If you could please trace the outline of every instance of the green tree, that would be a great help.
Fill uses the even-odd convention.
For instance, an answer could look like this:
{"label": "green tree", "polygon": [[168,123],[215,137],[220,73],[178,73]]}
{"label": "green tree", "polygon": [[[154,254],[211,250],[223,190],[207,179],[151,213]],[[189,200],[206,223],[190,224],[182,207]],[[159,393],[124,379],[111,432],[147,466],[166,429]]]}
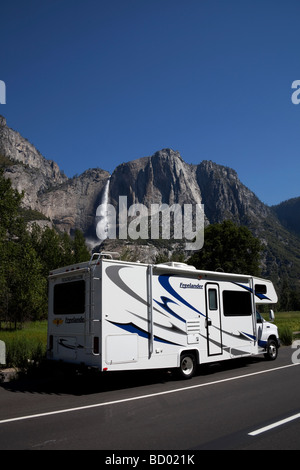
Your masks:
{"label": "green tree", "polygon": [[213,271],[220,270],[227,272],[256,275],[260,275],[260,255],[262,248],[260,241],[252,235],[249,229],[245,227],[235,225],[232,221],[228,220],[222,223],[210,225],[205,229],[204,238],[204,245],[202,249],[191,256],[187,263],[194,265],[198,269],[209,270]]}
{"label": "green tree", "polygon": [[74,263],[78,263],[82,262],[87,261],[90,259],[90,253],[86,245],[85,240],[83,234],[80,230],[75,230],[74,238],[73,243],[73,257]]}
{"label": "green tree", "polygon": [[48,277],[49,271],[58,267],[63,264],[62,252],[60,238],[59,234],[53,229],[47,226],[43,231],[39,226],[35,224],[32,229],[31,236],[32,243],[37,253],[42,265],[42,272],[44,277]]}
{"label": "green tree", "polygon": [[42,265],[27,235],[22,239],[15,243],[11,247],[13,251],[10,256],[10,260],[7,266],[7,289],[9,289],[9,321],[15,323],[27,320],[38,320],[44,316],[47,309],[47,305],[46,290],[47,280],[42,274]]}
{"label": "green tree", "polygon": [[24,230],[25,226],[23,221],[19,215],[19,209],[23,194],[21,194],[16,190],[12,188],[10,180],[4,177],[3,171],[4,170],[0,169],[0,240],[9,240],[19,235],[20,231]]}
{"label": "green tree", "polygon": [[10,296],[10,291],[7,284],[7,244],[4,240],[0,238],[0,320],[8,321],[9,304]]}
{"label": "green tree", "polygon": [[81,231],[75,229],[74,240],[66,233],[60,234],[53,228],[47,227],[42,230],[39,226],[35,224],[32,229],[31,234],[31,239],[34,247],[41,261],[43,268],[43,274],[46,278],[50,271],[59,267],[80,262],[90,260],[90,254],[86,245],[84,237]]}
{"label": "green tree", "polygon": [[12,322],[23,321],[26,319],[39,318],[45,305],[45,281],[42,276],[41,264],[35,251],[31,244],[30,238],[26,230],[26,225],[24,220],[20,215],[20,205],[23,195],[14,190],[9,179],[4,178],[3,171],[0,171],[0,318]]}

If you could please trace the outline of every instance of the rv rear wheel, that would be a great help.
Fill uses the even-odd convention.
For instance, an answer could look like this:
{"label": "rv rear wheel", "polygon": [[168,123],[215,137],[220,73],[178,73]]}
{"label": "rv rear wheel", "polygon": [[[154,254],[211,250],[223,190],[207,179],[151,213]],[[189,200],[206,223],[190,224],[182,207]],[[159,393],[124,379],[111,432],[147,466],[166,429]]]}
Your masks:
{"label": "rv rear wheel", "polygon": [[278,346],[276,341],[272,339],[268,341],[266,352],[264,355],[264,357],[268,360],[274,360],[277,358],[278,352]]}
{"label": "rv rear wheel", "polygon": [[196,366],[196,361],[194,355],[190,353],[183,353],[180,359],[180,366],[179,368],[180,376],[185,379],[190,379],[195,374]]}

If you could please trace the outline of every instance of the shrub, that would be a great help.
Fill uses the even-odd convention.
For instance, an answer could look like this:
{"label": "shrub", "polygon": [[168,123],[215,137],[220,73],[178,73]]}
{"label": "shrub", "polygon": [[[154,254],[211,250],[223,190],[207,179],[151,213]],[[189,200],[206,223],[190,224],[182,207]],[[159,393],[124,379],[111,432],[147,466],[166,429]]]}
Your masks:
{"label": "shrub", "polygon": [[287,346],[292,344],[293,340],[293,333],[292,328],[287,325],[283,325],[285,326],[279,327],[279,336],[281,341],[283,345]]}
{"label": "shrub", "polygon": [[40,363],[45,356],[45,348],[40,341],[33,342],[28,339],[24,337],[11,338],[6,344],[6,366],[20,369],[26,371],[31,365]]}

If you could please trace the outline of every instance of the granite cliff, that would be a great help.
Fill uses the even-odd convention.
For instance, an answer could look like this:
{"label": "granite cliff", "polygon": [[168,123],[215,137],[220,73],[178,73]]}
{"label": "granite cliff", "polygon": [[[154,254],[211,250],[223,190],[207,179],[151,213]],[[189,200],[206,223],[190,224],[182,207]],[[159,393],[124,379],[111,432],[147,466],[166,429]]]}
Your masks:
{"label": "granite cliff", "polygon": [[5,176],[11,179],[13,187],[20,192],[24,191],[24,197],[22,203],[24,208],[39,212],[58,228],[71,234],[77,228],[86,233],[94,222],[96,208],[99,202],[99,196],[110,173],[100,169],[92,169],[86,171],[78,177],[69,178],[62,172],[54,161],[45,159],[37,149],[17,132],[7,126],[5,118],[0,115],[0,156],[2,160],[2,164],[5,168]]}

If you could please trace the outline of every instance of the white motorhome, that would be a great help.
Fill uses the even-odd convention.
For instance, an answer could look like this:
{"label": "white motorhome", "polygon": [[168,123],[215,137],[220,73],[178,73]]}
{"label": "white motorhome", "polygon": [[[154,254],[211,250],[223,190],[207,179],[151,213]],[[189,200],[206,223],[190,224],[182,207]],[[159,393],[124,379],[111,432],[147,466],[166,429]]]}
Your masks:
{"label": "white motorhome", "polygon": [[262,354],[272,360],[276,359],[280,343],[276,326],[264,320],[257,311],[257,304],[276,304],[277,296],[272,282],[252,276],[200,270],[182,263],[170,263],[153,265],[123,261],[113,259],[112,254],[103,252],[92,256],[91,261],[54,270],[49,277],[48,354],[49,359],[97,368],[101,371],[112,371],[163,368],[178,368],[183,377],[188,378],[194,374],[197,365],[234,358]]}

